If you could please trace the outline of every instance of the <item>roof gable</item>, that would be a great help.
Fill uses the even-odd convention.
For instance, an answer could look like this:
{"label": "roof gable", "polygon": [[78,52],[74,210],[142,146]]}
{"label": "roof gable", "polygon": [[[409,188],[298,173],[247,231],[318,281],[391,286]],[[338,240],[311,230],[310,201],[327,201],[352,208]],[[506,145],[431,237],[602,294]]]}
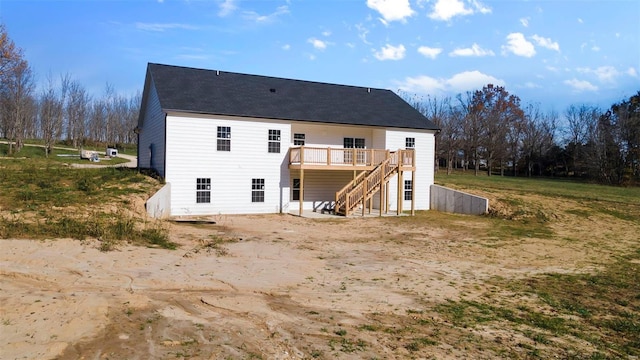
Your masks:
{"label": "roof gable", "polygon": [[151,79],[155,87],[163,110],[204,114],[250,117],[343,124],[437,130],[437,126],[397,95],[389,90],[350,86],[236,73],[157,64],[149,63],[147,73],[147,85]]}

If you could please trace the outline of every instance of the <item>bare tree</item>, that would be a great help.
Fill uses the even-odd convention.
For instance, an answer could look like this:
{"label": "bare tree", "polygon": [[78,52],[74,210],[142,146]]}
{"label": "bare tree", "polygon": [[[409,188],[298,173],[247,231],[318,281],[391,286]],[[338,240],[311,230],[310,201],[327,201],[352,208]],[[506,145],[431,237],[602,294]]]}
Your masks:
{"label": "bare tree", "polygon": [[[480,147],[484,154],[483,158],[486,162],[488,175],[491,175],[493,167],[495,161],[500,161],[501,166],[508,154],[507,137],[512,126],[523,117],[523,112],[520,106],[520,99],[514,95],[510,95],[503,87],[488,84],[481,90],[475,91],[472,96],[469,111],[469,117],[473,122],[478,122],[480,126],[475,129],[479,132]],[[476,164],[476,174],[478,170],[478,164]]]}
{"label": "bare tree", "polygon": [[597,124],[601,112],[598,108],[582,104],[581,106],[571,105],[566,109],[565,114],[566,126],[564,132],[564,137],[565,147],[571,158],[570,172],[572,172],[576,175],[587,173],[589,164],[585,161],[585,153],[587,145],[596,132]]}
{"label": "bare tree", "polygon": [[525,114],[525,120],[523,125],[522,152],[525,161],[527,176],[534,176],[534,166],[538,165],[538,175],[542,174],[543,161],[556,143],[554,139],[558,115],[552,111],[547,114],[543,114],[537,106],[533,107],[526,107]]}
{"label": "bare tree", "polygon": [[65,107],[66,121],[66,139],[71,141],[73,147],[84,145],[84,141],[86,137],[86,124],[89,111],[90,97],[82,85],[75,81],[69,82],[68,99]]}
{"label": "bare tree", "polygon": [[474,174],[478,176],[482,149],[482,144],[481,143],[483,126],[481,116],[477,113],[471,111],[473,106],[473,92],[468,92],[464,94],[458,94],[456,98],[457,98],[459,104],[459,108],[464,116],[461,128],[462,132],[461,143],[462,141],[461,148],[463,150],[465,163],[464,168],[468,168],[468,167],[472,160],[474,164]]}
{"label": "bare tree", "polygon": [[23,58],[21,49],[17,48],[13,42],[8,36],[3,25],[0,25],[0,134],[9,139],[9,152],[10,154],[21,149],[25,134],[25,125],[27,125],[32,121],[33,107],[33,93],[35,86],[33,74],[30,66]]}
{"label": "bare tree", "polygon": [[60,139],[62,132],[64,116],[64,106],[70,82],[70,77],[67,75],[61,77],[60,87],[59,91],[56,90],[54,81],[49,75],[47,86],[43,91],[40,98],[39,107],[39,121],[42,134],[42,138],[44,141],[45,153],[47,157],[51,153],[54,144],[56,140]]}

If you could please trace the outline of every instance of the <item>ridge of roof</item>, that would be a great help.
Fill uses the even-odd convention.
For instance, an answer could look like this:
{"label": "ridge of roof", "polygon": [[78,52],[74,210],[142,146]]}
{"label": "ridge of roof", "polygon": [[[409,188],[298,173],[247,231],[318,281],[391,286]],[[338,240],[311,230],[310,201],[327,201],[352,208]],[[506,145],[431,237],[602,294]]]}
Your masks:
{"label": "ridge of roof", "polygon": [[153,63],[148,63],[146,82],[151,81],[156,90],[163,110],[192,113],[278,119],[282,120],[320,122],[326,123],[436,130],[437,126],[391,90],[367,87],[258,75]]}

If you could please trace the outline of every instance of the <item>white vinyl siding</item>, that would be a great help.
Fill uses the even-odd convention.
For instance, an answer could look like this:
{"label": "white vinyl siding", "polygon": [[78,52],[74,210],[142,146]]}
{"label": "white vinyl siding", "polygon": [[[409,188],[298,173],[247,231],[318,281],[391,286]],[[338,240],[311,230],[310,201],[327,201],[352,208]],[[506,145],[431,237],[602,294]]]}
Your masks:
{"label": "white vinyl siding", "polygon": [[[289,179],[288,162],[288,150],[277,153],[266,153],[268,129],[279,129],[282,143],[290,144],[290,125],[284,122],[226,117],[213,118],[194,115],[168,114],[167,119],[167,167],[166,182],[171,183],[172,215],[230,214],[275,213],[288,210],[289,196],[289,183],[280,179]],[[193,186],[197,178],[211,177],[211,203],[197,203],[193,193]],[[217,126],[230,127],[233,136],[231,151],[217,151]],[[264,202],[251,202],[252,179],[265,179]]]}
{"label": "white vinyl siding", "polygon": [[305,147],[322,147],[343,148],[344,142],[344,138],[360,138],[365,139],[365,144],[367,148],[372,148],[372,138],[373,128],[342,125],[311,124],[302,122],[294,122],[292,125],[292,133],[305,133]]}
{"label": "white vinyl siding", "polygon": [[161,108],[155,87],[152,83],[149,89],[144,111],[144,119],[138,124],[140,132],[138,150],[138,163],[140,168],[145,169],[152,169],[158,172],[161,177],[165,177],[165,115]]}

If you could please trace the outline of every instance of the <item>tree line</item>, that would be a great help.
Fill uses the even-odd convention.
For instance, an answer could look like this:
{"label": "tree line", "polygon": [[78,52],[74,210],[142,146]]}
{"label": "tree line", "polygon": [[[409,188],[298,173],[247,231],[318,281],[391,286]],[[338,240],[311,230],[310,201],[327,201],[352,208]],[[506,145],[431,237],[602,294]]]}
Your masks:
{"label": "tree line", "polygon": [[6,138],[9,142],[9,154],[20,151],[26,139],[38,139],[43,142],[47,156],[56,142],[63,141],[68,145],[75,147],[105,145],[117,146],[123,144],[133,144],[137,142],[137,137],[132,130],[136,127],[141,99],[140,93],[130,96],[118,95],[111,85],[107,84],[104,95],[96,98],[92,97],[84,86],[67,74],[60,75],[58,79],[49,74],[42,90],[36,91],[36,77],[32,69],[24,57],[23,51],[10,39],[3,24],[0,24],[0,138]]}
{"label": "tree line", "polygon": [[436,138],[436,156],[439,167],[445,168],[448,174],[457,169],[473,171],[477,175],[483,170],[489,175],[494,174],[520,176],[554,176],[582,178],[613,185],[640,184],[640,92],[605,109],[587,105],[569,105],[561,115],[554,111],[543,112],[539,105],[531,104],[523,105],[517,95],[509,94],[504,87],[488,84],[480,90],[469,92],[452,97],[418,99],[404,94],[405,99],[441,129]]}

